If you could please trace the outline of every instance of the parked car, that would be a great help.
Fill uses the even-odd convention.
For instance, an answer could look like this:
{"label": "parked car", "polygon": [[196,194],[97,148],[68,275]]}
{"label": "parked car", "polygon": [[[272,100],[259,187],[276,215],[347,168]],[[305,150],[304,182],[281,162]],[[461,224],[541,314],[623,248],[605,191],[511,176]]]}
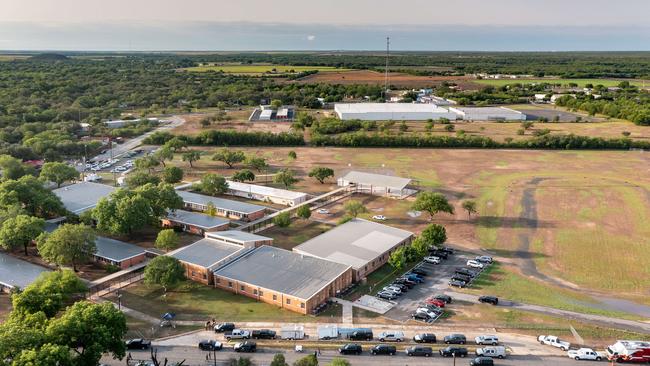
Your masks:
{"label": "parked car", "polygon": [[432,264],[440,264],[441,261],[439,257],[433,256],[428,256],[423,259],[424,262]]}
{"label": "parked car", "polygon": [[485,265],[482,263],[475,260],[468,260],[466,264],[468,266],[473,268],[477,268],[481,269],[484,268]]}
{"label": "parked car", "polygon": [[384,215],[374,215],[372,218],[375,220],[384,221],[387,219]]}
{"label": "parked car", "polygon": [[480,263],[490,264],[493,262],[493,258],[489,256],[478,256],[474,259],[477,261],[482,262]]}
{"label": "parked car", "polygon": [[450,254],[450,255],[455,253],[455,250],[453,248],[449,247],[445,247],[447,246],[440,248],[439,250],[443,251],[449,254]]}
{"label": "parked car", "polygon": [[603,356],[599,354],[590,348],[581,348],[577,350],[569,350],[567,353],[568,357],[574,359],[578,361],[583,360],[592,360],[599,361],[603,359]]}
{"label": "parked car", "polygon": [[408,291],[409,289],[409,287],[405,285],[399,283],[393,282],[388,286],[395,287],[399,288],[402,292],[403,293]]}
{"label": "parked car", "polygon": [[439,257],[439,258],[444,260],[448,259],[448,253],[444,251],[436,249],[432,249],[434,250],[429,250],[429,254],[432,256],[434,256]]}
{"label": "parked car", "polygon": [[245,352],[247,353],[252,352],[256,352],[257,348],[257,346],[255,342],[250,341],[246,341],[237,343],[232,347],[235,352]]}
{"label": "parked car", "polygon": [[420,276],[414,273],[407,273],[403,276],[407,279],[417,283],[421,283],[424,282],[424,279]]}
{"label": "parked car", "polygon": [[276,337],[276,332],[272,330],[266,329],[263,329],[259,330],[253,330],[251,334],[252,338],[255,339],[275,339]]}
{"label": "parked car", "polygon": [[497,306],[499,301],[497,297],[493,296],[480,296],[478,300],[478,301],[482,303],[486,303],[491,304]]}
{"label": "parked car", "polygon": [[456,273],[450,278],[453,280],[457,280],[462,281],[467,283],[471,282],[472,278],[468,276]]}
{"label": "parked car", "polygon": [[392,293],[398,296],[402,296],[402,292],[400,288],[389,286],[387,286],[381,289],[384,291]]}
{"label": "parked car", "polygon": [[235,329],[235,324],[233,323],[221,323],[214,326],[214,331],[218,333],[222,333],[231,331]]}
{"label": "parked car", "polygon": [[447,347],[439,350],[440,355],[444,357],[451,357],[455,355],[457,357],[465,357],[469,354],[468,353],[467,349],[463,347],[451,346]]}
{"label": "parked car", "polygon": [[339,353],[345,355],[360,355],[362,352],[362,346],[358,344],[350,343],[348,343],[339,348]]}
{"label": "parked car", "polygon": [[452,299],[451,296],[443,294],[438,294],[433,297],[433,298],[439,300],[443,301],[448,304],[452,303]]}
{"label": "parked car", "polygon": [[225,339],[229,341],[232,339],[248,339],[251,337],[251,333],[249,331],[240,329],[234,329],[233,331],[229,332],[224,335]]}
{"label": "parked car", "polygon": [[381,344],[379,344],[371,348],[370,353],[373,355],[395,355],[396,353],[396,347],[391,345]]}
{"label": "parked car", "polygon": [[428,322],[433,320],[434,318],[428,315],[428,313],[421,312],[417,312],[412,313],[411,316],[412,319],[422,321]]}
{"label": "parked car", "polygon": [[201,340],[198,345],[199,350],[210,351],[221,350],[223,347],[222,343],[219,342],[214,340]]}
{"label": "parked car", "polygon": [[446,304],[445,301],[438,299],[434,298],[430,298],[426,300],[425,303],[429,305],[434,305],[440,308],[444,308]]}
{"label": "parked car", "polygon": [[449,281],[449,286],[454,287],[464,288],[466,286],[466,282],[452,279],[452,280]]}
{"label": "parked car", "polygon": [[436,343],[437,341],[435,334],[431,333],[420,333],[422,334],[418,334],[413,337],[413,341],[417,343]]}
{"label": "parked car", "polygon": [[492,358],[488,357],[476,357],[476,358],[470,361],[470,366],[493,366],[494,362]]}
{"label": "parked car", "polygon": [[130,339],[125,342],[126,348],[127,349],[129,350],[134,349],[142,349],[142,350],[150,348],[151,344],[151,341],[145,339],[139,338],[135,339]]}
{"label": "parked car", "polygon": [[402,284],[406,286],[410,289],[414,287],[416,284],[416,283],[405,278],[398,278],[392,283]]}
{"label": "parked car", "polygon": [[445,344],[464,344],[466,343],[466,339],[465,335],[461,334],[450,334],[452,335],[444,336],[443,340]]}
{"label": "parked car", "polygon": [[499,338],[495,335],[481,335],[476,337],[475,338],[475,343],[478,345],[491,345],[496,346],[499,342]]}
{"label": "parked car", "polygon": [[379,291],[376,296],[381,299],[388,300],[393,300],[397,299],[398,296],[395,294],[391,292],[385,291]]}
{"label": "parked car", "polygon": [[428,276],[429,274],[430,273],[425,270],[424,270],[421,268],[416,267],[412,269],[411,270],[410,272],[420,276]]}
{"label": "parked car", "polygon": [[317,212],[319,214],[328,214],[330,213],[329,210],[325,209],[318,209]]}
{"label": "parked car", "polygon": [[348,337],[349,339],[354,340],[364,340],[369,341],[373,339],[373,332],[369,330],[359,330],[352,332]]}
{"label": "parked car", "polygon": [[425,308],[430,311],[432,311],[438,314],[442,314],[444,311],[443,309],[433,304],[427,304],[419,306],[423,308]]}
{"label": "parked car", "polygon": [[460,274],[461,274],[472,277],[473,278],[477,276],[478,274],[478,272],[470,269],[468,268],[461,267],[455,269],[455,273]]}
{"label": "parked car", "polygon": [[437,318],[439,314],[433,311],[426,308],[418,308],[416,311],[416,313],[425,314],[428,318],[433,319]]}
{"label": "parked car", "polygon": [[404,338],[404,333],[400,331],[387,331],[380,333],[378,336],[379,341],[382,342],[389,341],[402,342]]}
{"label": "parked car", "polygon": [[558,337],[549,335],[542,335],[538,336],[538,341],[542,344],[546,345],[550,345],[554,347],[559,348],[565,351],[568,351],[570,347],[570,343],[565,341],[560,340]]}
{"label": "parked car", "polygon": [[507,355],[505,347],[501,346],[486,346],[488,347],[477,348],[476,351],[476,355],[479,356],[495,358],[504,359]]}
{"label": "parked car", "polygon": [[412,356],[431,357],[433,353],[432,349],[431,347],[417,346],[412,346],[405,349],[407,356]]}

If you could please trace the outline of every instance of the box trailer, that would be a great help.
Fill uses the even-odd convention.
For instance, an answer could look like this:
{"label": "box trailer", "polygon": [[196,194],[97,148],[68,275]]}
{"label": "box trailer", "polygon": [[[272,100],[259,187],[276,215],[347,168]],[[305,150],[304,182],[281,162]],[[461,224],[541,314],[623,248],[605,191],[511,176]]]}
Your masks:
{"label": "box trailer", "polygon": [[317,328],[318,334],[318,339],[320,340],[324,340],[337,339],[339,335],[338,328],[336,325],[323,325],[325,326],[320,326]]}
{"label": "box trailer", "polygon": [[304,330],[304,326],[300,325],[293,325],[291,326],[286,326],[281,328],[281,339],[290,340],[299,340],[304,338],[305,336]]}
{"label": "box trailer", "polygon": [[634,363],[639,363],[650,362],[650,342],[642,341],[619,340],[614,344],[609,346],[606,350],[608,360],[621,363],[625,362]]}

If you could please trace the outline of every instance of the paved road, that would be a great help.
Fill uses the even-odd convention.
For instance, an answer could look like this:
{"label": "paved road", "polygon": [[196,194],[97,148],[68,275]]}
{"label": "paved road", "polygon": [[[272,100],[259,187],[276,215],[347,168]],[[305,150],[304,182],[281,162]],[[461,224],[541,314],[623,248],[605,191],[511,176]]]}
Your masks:
{"label": "paved road", "polygon": [[[443,358],[437,354],[430,358],[410,358],[405,355],[402,348],[398,347],[400,354],[393,356],[372,356],[368,354],[357,356],[339,356],[336,351],[323,351],[319,359],[320,365],[327,365],[334,357],[343,357],[349,360],[353,366],[375,366],[379,363],[383,365],[407,366],[430,365],[454,365],[454,360],[450,358]],[[215,365],[215,360],[205,360],[209,352],[200,351],[195,347],[157,347],[159,361],[168,358],[170,363],[185,360],[184,365],[192,366],[201,365],[199,366]],[[216,365],[224,365],[227,360],[241,356],[249,358],[258,366],[270,364],[275,353],[283,352],[289,364],[291,364],[308,353],[299,354],[291,351],[262,349],[252,354],[238,354],[229,349],[216,352]],[[496,365],[539,366],[563,366],[576,365],[576,361],[563,357],[513,356],[504,360],[497,360]],[[131,353],[134,359],[145,359],[150,356],[148,351],[133,351]],[[107,356],[101,361],[108,365],[121,366],[125,365],[125,361],[112,360]],[[472,357],[456,360],[456,365],[467,365]],[[313,349],[305,351],[311,353]]]}

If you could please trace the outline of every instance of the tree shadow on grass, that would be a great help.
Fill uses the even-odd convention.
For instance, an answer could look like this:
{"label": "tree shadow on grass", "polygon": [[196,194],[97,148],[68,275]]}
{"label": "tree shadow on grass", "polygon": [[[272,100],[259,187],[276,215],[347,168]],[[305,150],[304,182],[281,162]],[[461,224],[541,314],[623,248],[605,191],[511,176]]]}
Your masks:
{"label": "tree shadow on grass", "polygon": [[510,217],[488,216],[479,216],[476,222],[478,227],[493,228],[526,228],[530,229],[545,228],[554,228],[556,225],[549,221],[534,219],[530,219],[522,217]]}

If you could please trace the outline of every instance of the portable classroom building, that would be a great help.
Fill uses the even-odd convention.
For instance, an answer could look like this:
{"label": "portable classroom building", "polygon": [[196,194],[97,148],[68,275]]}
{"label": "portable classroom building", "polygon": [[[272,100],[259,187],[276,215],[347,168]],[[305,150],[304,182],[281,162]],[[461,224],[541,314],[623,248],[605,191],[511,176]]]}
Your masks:
{"label": "portable classroom building", "polygon": [[334,324],[330,324],[326,325],[320,326],[317,328],[318,338],[320,340],[324,340],[337,339],[339,335],[338,326]]}
{"label": "portable classroom building", "polygon": [[290,325],[288,326],[283,326],[280,333],[281,339],[288,340],[300,340],[305,337],[304,326],[300,325]]}
{"label": "portable classroom building", "polygon": [[290,206],[294,206],[307,200],[307,194],[305,193],[281,189],[260,185],[238,182],[227,180],[228,188],[226,194],[232,195],[260,201],[269,202]]}

